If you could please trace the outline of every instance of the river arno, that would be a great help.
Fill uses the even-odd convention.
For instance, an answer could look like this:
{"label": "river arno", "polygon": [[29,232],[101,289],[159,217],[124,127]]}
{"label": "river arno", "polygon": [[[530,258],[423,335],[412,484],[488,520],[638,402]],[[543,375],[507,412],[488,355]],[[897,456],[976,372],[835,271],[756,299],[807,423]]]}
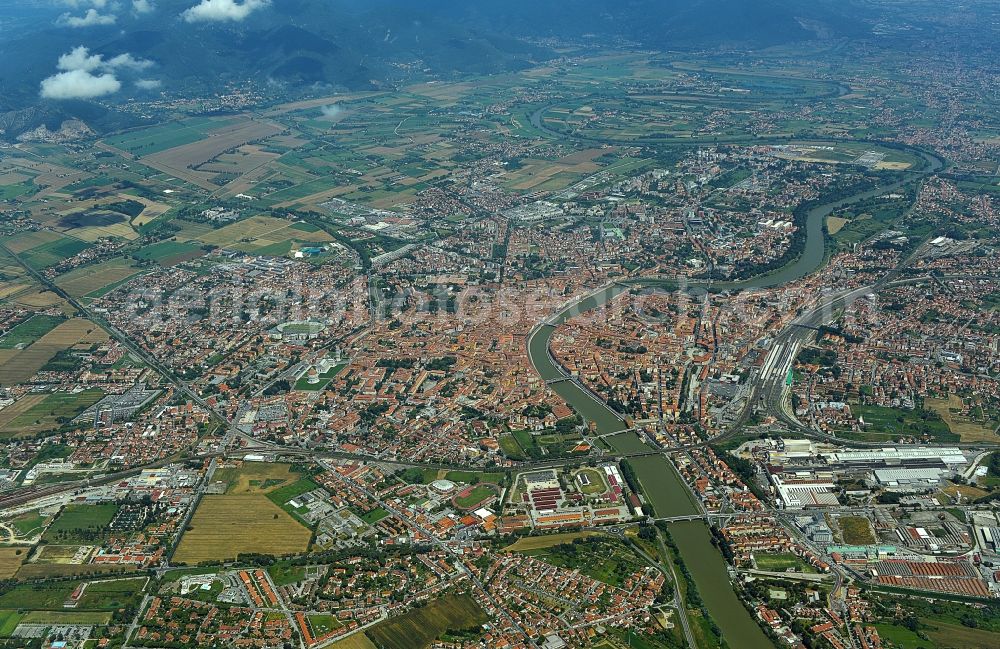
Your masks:
{"label": "river arno", "polygon": [[[731,647],[742,649],[773,649],[773,645],[738,599],[729,580],[725,561],[713,544],[706,524],[701,521],[671,523],[669,529],[680,554],[688,568],[708,611]],[[623,419],[601,400],[574,381],[566,380],[567,374],[552,358],[549,350],[550,340],[556,326],[570,318],[604,305],[629,288],[621,284],[613,284],[584,299],[570,305],[549,322],[536,328],[527,341],[529,358],[543,380],[552,381],[551,388],[589,422],[594,422],[598,434],[608,434],[627,429]],[[801,255],[783,268],[753,279],[715,287],[730,290],[775,287],[800,278],[819,270],[824,263],[826,250],[824,222],[829,213],[855,202],[900,187],[911,179],[815,207],[807,214],[805,246]],[[658,517],[683,516],[698,513],[698,508],[682,479],[664,455],[652,455],[631,460],[644,492]],[[617,452],[630,453],[652,450],[633,432],[625,432],[605,439]],[[918,177],[938,170],[943,165],[939,159],[920,152],[929,165]],[[663,279],[645,282],[653,286],[662,285]],[[641,287],[644,282],[629,282],[631,286]],[[691,288],[698,288],[698,283],[691,283]]]}
{"label": "river arno", "polygon": [[669,523],[670,534],[696,585],[700,596],[727,643],[732,649],[773,649],[774,645],[751,616],[735,593],[730,582],[726,562],[718,550],[712,545],[710,533],[705,523],[700,520]]}

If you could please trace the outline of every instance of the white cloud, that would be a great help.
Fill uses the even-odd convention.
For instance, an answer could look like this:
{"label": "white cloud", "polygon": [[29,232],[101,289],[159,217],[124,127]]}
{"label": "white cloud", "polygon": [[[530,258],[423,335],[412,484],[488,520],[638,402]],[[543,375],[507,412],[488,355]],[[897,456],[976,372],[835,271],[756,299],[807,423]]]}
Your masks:
{"label": "white cloud", "polygon": [[91,8],[82,16],[75,16],[65,13],[60,16],[57,22],[59,25],[76,28],[111,25],[115,23],[117,19],[115,15],[109,14],[101,14],[96,8]]}
{"label": "white cloud", "polygon": [[127,52],[105,61],[102,55],[90,53],[88,47],[80,46],[59,57],[57,67],[61,72],[47,78],[41,82],[40,94],[43,98],[54,99],[88,99],[111,94],[120,90],[121,84],[114,71],[121,69],[136,71],[145,70],[154,64],[150,61],[136,58]]}
{"label": "white cloud", "polygon": [[103,9],[113,3],[108,0],[62,0],[61,3],[62,4],[75,9],[87,7],[93,7],[99,9]]}
{"label": "white cloud", "polygon": [[96,69],[104,64],[102,56],[96,54],[90,55],[87,47],[79,46],[70,52],[59,57],[57,65],[58,69],[63,70],[85,70],[90,71]]}
{"label": "white cloud", "polygon": [[162,82],[160,80],[152,79],[139,79],[135,84],[139,89],[146,90],[154,90],[159,88],[162,86]]}
{"label": "white cloud", "polygon": [[114,93],[121,89],[121,84],[115,76],[111,73],[96,75],[89,71],[80,69],[62,72],[46,79],[41,82],[41,97],[51,99],[90,99]]}
{"label": "white cloud", "polygon": [[186,22],[205,22],[242,21],[253,12],[269,5],[271,0],[244,0],[240,2],[236,0],[202,0],[199,4],[191,7],[181,14]]}
{"label": "white cloud", "polygon": [[338,117],[344,112],[343,108],[336,104],[328,104],[320,107],[320,109],[322,116],[331,118]]}
{"label": "white cloud", "polygon": [[124,53],[113,58],[107,61],[106,65],[111,68],[127,68],[133,70],[139,71],[147,69],[153,65],[153,61],[142,59],[137,59],[128,53]]}
{"label": "white cloud", "polygon": [[137,14],[146,14],[155,10],[155,6],[151,0],[133,0],[132,5],[133,11]]}

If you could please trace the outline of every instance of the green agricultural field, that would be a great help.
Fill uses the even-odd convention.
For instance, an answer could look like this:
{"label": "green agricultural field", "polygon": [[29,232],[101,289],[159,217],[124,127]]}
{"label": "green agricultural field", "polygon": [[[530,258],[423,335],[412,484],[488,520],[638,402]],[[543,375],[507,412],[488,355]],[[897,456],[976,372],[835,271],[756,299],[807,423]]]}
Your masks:
{"label": "green agricultural field", "polygon": [[[12,609],[26,611],[64,611],[63,606],[75,589],[86,580],[33,583],[22,583],[0,596],[0,609]],[[114,611],[128,605],[135,605],[148,578],[117,579],[100,581],[89,581],[74,612],[95,611]]]}
{"label": "green agricultural field", "polygon": [[141,260],[152,261],[164,266],[169,266],[205,254],[200,245],[173,240],[159,242],[145,246],[136,251],[133,256]]}
{"label": "green agricultural field", "polygon": [[49,394],[40,402],[32,406],[3,427],[5,431],[29,427],[58,427],[72,420],[92,405],[98,402],[105,395],[101,389],[91,389],[76,393],[57,392]]}
{"label": "green agricultural field", "polygon": [[30,611],[21,622],[28,624],[60,624],[105,625],[110,621],[111,613],[107,612],[63,611]]}
{"label": "green agricultural field", "polygon": [[87,543],[104,538],[107,533],[107,526],[118,511],[118,505],[113,503],[91,505],[66,505],[43,535],[43,541],[50,543]]}
{"label": "green agricultural field", "polygon": [[318,484],[310,478],[306,477],[291,484],[279,488],[273,491],[267,493],[268,498],[277,505],[281,506],[300,495],[319,488]]}
{"label": "green agricultural field", "polygon": [[414,649],[426,647],[448,630],[470,630],[477,629],[488,621],[488,617],[470,596],[446,596],[431,602],[425,606],[411,611],[403,615],[381,622],[368,631],[367,635],[382,649]]}
{"label": "green agricultural field", "polygon": [[883,623],[880,623],[875,625],[880,637],[883,641],[896,649],[923,649],[926,645],[926,641],[921,638],[914,632],[899,625]]}
{"label": "green agricultural field", "polygon": [[14,630],[24,617],[24,614],[14,610],[0,610],[0,638],[9,638]]}
{"label": "green agricultural field", "polygon": [[37,246],[21,254],[21,258],[34,269],[39,270],[47,268],[76,255],[89,247],[89,244],[78,239],[67,237],[62,238]]}
{"label": "green agricultural field", "polygon": [[0,201],[8,201],[24,197],[34,192],[36,188],[30,180],[24,182],[7,185],[0,185]]}
{"label": "green agricultural field", "polygon": [[201,140],[211,131],[229,125],[233,120],[223,120],[201,117],[203,118],[192,118],[128,132],[104,139],[106,143],[140,157],[156,153]]}
{"label": "green agricultural field", "polygon": [[524,452],[514,436],[510,434],[500,436],[499,443],[502,451],[506,457],[515,460],[522,460],[526,459]]}
{"label": "green agricultural field", "polygon": [[0,338],[0,349],[13,349],[19,346],[27,346],[35,342],[66,319],[62,317],[41,314],[36,315],[16,326]]}

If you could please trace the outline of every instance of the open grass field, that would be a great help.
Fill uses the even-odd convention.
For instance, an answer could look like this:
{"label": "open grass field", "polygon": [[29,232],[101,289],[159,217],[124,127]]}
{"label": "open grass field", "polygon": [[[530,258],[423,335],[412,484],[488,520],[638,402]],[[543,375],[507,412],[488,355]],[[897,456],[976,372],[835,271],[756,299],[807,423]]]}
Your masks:
{"label": "open grass field", "polygon": [[936,628],[928,629],[926,633],[940,649],[994,649],[1000,645],[1000,633],[990,631],[957,624],[952,624],[933,620],[926,623]]}
{"label": "open grass field", "polygon": [[205,137],[147,155],[146,164],[155,163],[178,169],[195,168],[211,160],[229,150],[238,148],[250,142],[261,140],[276,134],[281,131],[279,127],[264,121],[241,119],[213,129],[210,137]]}
{"label": "open grass field", "polygon": [[310,531],[263,495],[208,495],[203,497],[195,513],[188,530],[184,534],[174,556],[174,561],[195,564],[205,561],[221,561],[235,558],[239,553],[256,553],[278,555],[305,551],[311,535]]}
{"label": "open grass field", "polygon": [[329,614],[316,614],[307,616],[307,620],[312,633],[313,637],[317,638],[321,638],[338,629],[342,628],[343,624],[334,616]]}
{"label": "open grass field", "polygon": [[36,309],[45,309],[55,306],[61,306],[64,313],[68,314],[72,313],[72,308],[59,297],[55,292],[45,289],[40,289],[37,285],[31,284],[28,290],[13,297],[13,301],[25,307]]}
{"label": "open grass field", "polygon": [[967,503],[987,495],[987,491],[971,485],[948,485],[941,490],[955,502]]}
{"label": "open grass field", "polygon": [[276,586],[283,586],[295,583],[301,581],[305,578],[306,570],[305,566],[294,566],[287,562],[278,562],[267,567],[266,571]]}
{"label": "open grass field", "polygon": [[136,599],[148,582],[148,576],[122,579],[111,579],[100,581],[93,581],[89,583],[80,600],[79,608],[86,610],[113,610],[121,608]]}
{"label": "open grass field", "polygon": [[921,409],[909,410],[870,405],[852,404],[852,411],[864,419],[866,433],[885,435],[894,438],[907,436],[924,437],[943,443],[959,441],[959,436],[949,430],[948,426],[936,412]]}
{"label": "open grass field", "polygon": [[[56,611],[62,612],[63,604],[82,581],[63,581],[34,584],[20,584],[0,597],[0,608],[33,611]],[[100,581],[90,581],[80,599],[75,613],[81,613],[85,611],[112,611],[137,601],[138,595],[149,579],[147,577],[122,579],[112,579]]]}
{"label": "open grass field", "polygon": [[0,596],[0,608],[5,609],[36,610],[60,610],[76,586],[78,582],[59,582],[55,583],[35,584],[21,584]]}
{"label": "open grass field", "polygon": [[301,478],[301,474],[291,471],[291,464],[281,463],[244,462],[240,467],[229,467],[217,470],[213,477],[213,482],[223,482],[227,484],[226,495],[241,495],[264,494],[289,485],[293,484]]}
{"label": "open grass field", "polygon": [[304,477],[295,482],[271,489],[267,493],[268,498],[277,505],[282,506],[290,501],[303,494],[319,488],[319,485],[309,477]]}
{"label": "open grass field", "polygon": [[82,565],[91,552],[92,546],[72,545],[64,545],[51,543],[47,543],[38,546],[32,558],[32,565],[39,564]]}
{"label": "open grass field", "polygon": [[19,536],[28,537],[40,532],[48,518],[36,512],[29,512],[18,516],[9,522],[9,524]]}
{"label": "open grass field", "polygon": [[319,374],[317,383],[310,383],[308,377],[304,375],[298,379],[294,385],[294,390],[305,391],[319,391],[325,388],[333,378],[335,378],[348,364],[342,363],[335,366],[326,372]]}
{"label": "open grass field", "polygon": [[[242,170],[249,170],[273,160],[274,156],[263,152],[259,153],[244,152],[243,156],[235,157],[241,163],[233,167],[233,154],[229,154],[228,163],[215,160],[230,151],[240,149],[245,145],[264,140],[281,132],[281,127],[262,120],[237,118],[214,124],[203,124],[191,129],[185,129],[186,120],[175,125],[175,129],[184,129],[183,137],[169,132],[165,135],[171,139],[172,146],[164,148],[155,144],[146,151],[132,153],[142,156],[143,164],[207,191],[214,191],[231,180],[238,178]],[[200,132],[200,137],[190,137]]]}
{"label": "open grass field", "polygon": [[28,556],[28,548],[24,547],[0,547],[0,579],[6,579],[12,577],[20,567],[22,563]]}
{"label": "open grass field", "polygon": [[927,641],[923,640],[914,632],[899,625],[884,623],[880,623],[875,625],[880,637],[885,645],[899,649],[919,649],[925,646]]}
{"label": "open grass field", "polygon": [[513,544],[506,547],[503,551],[510,552],[522,552],[549,548],[560,544],[571,543],[577,539],[601,536],[599,532],[586,531],[578,532],[551,534],[537,536],[523,537]]}
{"label": "open grass field", "polygon": [[11,427],[9,423],[45,399],[46,395],[42,394],[29,394],[18,399],[15,403],[0,411],[0,435],[4,435],[8,437],[13,437],[23,433],[23,432]]}
{"label": "open grass field", "polygon": [[396,618],[392,618],[376,625],[367,632],[376,645],[384,649],[421,649],[428,646],[443,633],[448,630],[474,629],[488,622],[489,618],[470,596],[446,596]]}
{"label": "open grass field", "polygon": [[877,540],[868,519],[860,516],[843,516],[836,519],[841,533],[844,543],[850,545],[866,545],[875,544]]}
{"label": "open grass field", "polygon": [[[574,480],[584,494],[593,495],[604,493],[608,488],[602,472],[594,469],[584,468],[577,472]],[[581,482],[580,477],[584,475],[589,482],[583,486]]]}
{"label": "open grass field", "polygon": [[21,622],[28,624],[67,624],[106,625],[110,620],[111,612],[58,611],[30,611]]}
{"label": "open grass field", "polygon": [[43,534],[43,540],[51,544],[80,542],[81,543],[93,542],[95,538],[99,538],[106,534],[106,528],[119,509],[118,505],[113,503],[89,505],[67,504]]}
{"label": "open grass field", "polygon": [[204,243],[224,247],[228,247],[245,240],[255,240],[285,229],[292,223],[286,220],[265,216],[255,216],[215,229],[207,231],[196,238]]}
{"label": "open grass field", "polygon": [[[89,407],[103,398],[104,394],[100,389],[91,389],[76,393],[60,392],[41,395],[35,394],[27,395],[11,406],[0,413],[0,438],[12,438],[29,436],[45,430],[56,429],[77,416]],[[12,417],[8,419],[6,416],[11,408],[17,408]],[[22,407],[22,401],[28,401]]]}
{"label": "open grass field", "polygon": [[927,398],[924,404],[939,415],[948,427],[951,432],[960,436],[962,442],[966,443],[983,442],[997,443],[1000,439],[994,432],[997,426],[997,422],[984,423],[973,421],[959,414],[963,409],[964,405],[961,397],[954,394],[949,394],[948,399],[939,399]]}
{"label": "open grass field", "polygon": [[[264,216],[254,216],[218,229],[205,231],[196,234],[193,238],[205,244],[237,249],[248,253],[276,256],[284,256],[294,248],[304,245],[325,243],[333,241],[332,237],[324,231],[310,227],[306,224]],[[186,233],[178,234],[178,240]]]}
{"label": "open grass field", "polygon": [[330,649],[379,649],[368,637],[365,633],[355,633],[330,645]]}
{"label": "open grass field", "polygon": [[827,230],[831,236],[835,235],[846,225],[851,221],[851,220],[840,217],[831,216],[827,218]]}

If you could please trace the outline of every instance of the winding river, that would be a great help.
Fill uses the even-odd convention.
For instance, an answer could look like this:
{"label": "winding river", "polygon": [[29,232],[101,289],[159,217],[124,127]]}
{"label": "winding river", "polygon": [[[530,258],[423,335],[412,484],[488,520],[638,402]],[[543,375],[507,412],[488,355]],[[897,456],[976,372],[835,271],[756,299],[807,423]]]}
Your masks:
{"label": "winding river", "polygon": [[[663,285],[664,280],[610,285],[574,302],[531,332],[527,341],[528,355],[537,372],[570,405],[588,422],[593,422],[599,435],[616,451],[628,453],[652,449],[636,433],[629,431],[622,417],[591,392],[569,376],[550,354],[550,341],[556,327],[570,318],[602,306],[633,286]],[[730,646],[742,649],[773,649],[773,644],[739,600],[731,586],[725,560],[710,542],[710,534],[704,521],[670,523],[671,535],[690,572],[707,609]],[[942,168],[943,163],[938,157],[914,149],[926,162],[925,168],[900,181],[815,207],[808,213],[805,228],[806,238],[802,254],[782,268],[745,281],[714,284],[716,288],[735,290],[775,287],[804,277],[820,269],[826,260],[826,240],[824,221],[828,215],[851,204],[894,190]],[[684,516],[700,511],[689,491],[669,460],[663,454],[632,459],[639,481],[657,517]],[[546,131],[541,119],[544,108],[532,116],[532,123]],[[707,286],[694,283],[691,288]]]}

